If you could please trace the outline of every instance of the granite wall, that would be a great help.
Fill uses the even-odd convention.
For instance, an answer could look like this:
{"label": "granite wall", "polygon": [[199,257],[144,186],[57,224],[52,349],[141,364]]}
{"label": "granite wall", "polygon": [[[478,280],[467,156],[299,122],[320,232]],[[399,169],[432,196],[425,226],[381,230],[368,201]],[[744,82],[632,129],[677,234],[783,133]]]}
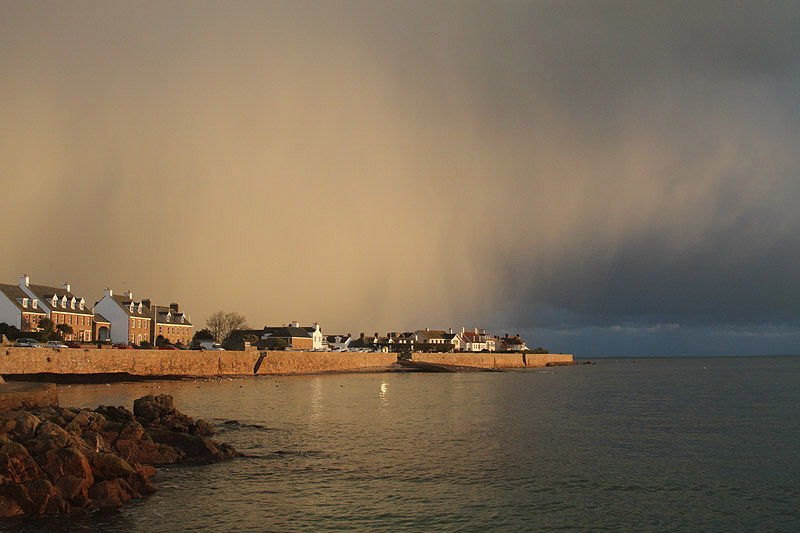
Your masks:
{"label": "granite wall", "polygon": [[366,353],[308,352],[212,351],[132,350],[86,348],[76,349],[65,349],[1,347],[0,352],[0,375],[38,374],[42,373],[63,374],[106,374],[125,373],[138,376],[187,376],[191,377],[252,375],[261,354],[265,355],[259,366],[258,374],[289,374],[355,370],[376,367],[387,367],[396,361],[396,354]]}
{"label": "granite wall", "polygon": [[574,360],[572,354],[532,354],[510,353],[416,353],[412,354],[412,361],[462,366],[489,368],[518,368],[545,367],[548,363],[555,364],[571,364]]}

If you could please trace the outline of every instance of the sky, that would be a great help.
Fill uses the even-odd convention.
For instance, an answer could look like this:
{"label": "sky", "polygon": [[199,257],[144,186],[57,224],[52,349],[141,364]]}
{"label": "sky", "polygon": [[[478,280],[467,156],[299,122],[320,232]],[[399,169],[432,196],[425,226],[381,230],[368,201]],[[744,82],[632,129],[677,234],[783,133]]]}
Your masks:
{"label": "sky", "polygon": [[13,284],[26,272],[34,283],[59,285],[68,280],[76,294],[97,302],[106,287],[165,304],[177,300],[199,327],[214,310],[241,312],[253,326],[319,322],[326,334],[478,326],[500,334],[521,332],[530,345],[581,356],[797,354],[800,344],[800,6],[797,2],[673,1],[297,1],[49,2],[0,0],[0,222],[5,229],[0,264],[0,281]]}

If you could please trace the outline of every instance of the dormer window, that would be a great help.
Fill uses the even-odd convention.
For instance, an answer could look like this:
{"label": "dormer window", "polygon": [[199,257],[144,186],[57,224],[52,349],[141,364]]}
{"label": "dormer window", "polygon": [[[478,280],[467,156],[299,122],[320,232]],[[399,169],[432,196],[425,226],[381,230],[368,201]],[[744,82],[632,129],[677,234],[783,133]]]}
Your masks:
{"label": "dormer window", "polygon": [[23,308],[27,308],[28,306],[28,298],[22,298],[22,306]]}
{"label": "dormer window", "polygon": [[142,314],[143,305],[140,302],[137,309],[138,313],[138,314]]}
{"label": "dormer window", "polygon": [[73,296],[70,302],[71,308],[72,309],[74,310],[76,305],[76,298],[74,297]]}
{"label": "dormer window", "polygon": [[33,299],[31,303],[33,309],[37,309],[38,307],[38,300],[34,299]]}
{"label": "dormer window", "polygon": [[183,316],[181,316],[181,323],[184,323],[185,321]]}
{"label": "dormer window", "polygon": [[134,303],[132,302],[130,302],[129,309],[130,313],[133,313],[134,311]]}
{"label": "dormer window", "polygon": [[67,299],[66,295],[62,297],[61,303],[61,307],[65,309],[67,306]]}
{"label": "dormer window", "polygon": [[84,310],[85,308],[85,300],[82,298],[79,303],[79,306],[80,310]]}
{"label": "dormer window", "polygon": [[57,305],[57,301],[58,301],[56,296],[54,295],[52,298],[52,307],[56,307]]}

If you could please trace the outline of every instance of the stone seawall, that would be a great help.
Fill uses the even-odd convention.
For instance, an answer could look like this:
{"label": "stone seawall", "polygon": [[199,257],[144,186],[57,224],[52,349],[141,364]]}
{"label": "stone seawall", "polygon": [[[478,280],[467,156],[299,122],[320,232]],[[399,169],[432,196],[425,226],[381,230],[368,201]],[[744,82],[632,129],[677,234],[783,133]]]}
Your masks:
{"label": "stone seawall", "polygon": [[181,376],[190,377],[243,376],[252,375],[261,354],[265,354],[257,374],[295,374],[353,370],[377,367],[388,367],[396,361],[396,354],[368,353],[305,352],[209,351],[137,350],[101,349],[66,349],[2,347],[0,351],[0,375],[53,374],[129,374],[135,376]]}
{"label": "stone seawall", "polygon": [[549,363],[556,364],[570,364],[574,361],[572,354],[532,354],[510,353],[488,353],[412,353],[412,361],[449,365],[486,368],[520,368],[543,367]]}
{"label": "stone seawall", "polygon": [[[0,375],[65,374],[80,375],[103,374],[127,374],[145,377],[174,376],[187,377],[252,376],[256,367],[258,375],[309,374],[327,372],[342,372],[369,369],[388,369],[397,359],[396,353],[309,352],[283,351],[193,351],[90,349],[68,349],[0,347]],[[563,364],[572,362],[572,354],[549,354],[455,353],[445,354],[414,353],[411,357],[415,361],[452,365],[488,368],[520,368],[545,366],[549,363]]]}
{"label": "stone seawall", "polygon": [[397,353],[368,353],[346,352],[298,352],[270,351],[268,352],[260,352],[265,354],[258,369],[258,374],[305,374],[335,371],[348,371],[364,369],[387,369],[397,361]]}

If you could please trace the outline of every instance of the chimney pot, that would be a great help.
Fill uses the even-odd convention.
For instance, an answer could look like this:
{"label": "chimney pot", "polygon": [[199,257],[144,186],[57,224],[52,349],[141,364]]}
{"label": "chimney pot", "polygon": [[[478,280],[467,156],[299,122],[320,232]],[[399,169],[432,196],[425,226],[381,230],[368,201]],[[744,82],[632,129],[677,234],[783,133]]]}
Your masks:
{"label": "chimney pot", "polygon": [[26,274],[24,274],[20,279],[20,285],[29,286],[30,277]]}

